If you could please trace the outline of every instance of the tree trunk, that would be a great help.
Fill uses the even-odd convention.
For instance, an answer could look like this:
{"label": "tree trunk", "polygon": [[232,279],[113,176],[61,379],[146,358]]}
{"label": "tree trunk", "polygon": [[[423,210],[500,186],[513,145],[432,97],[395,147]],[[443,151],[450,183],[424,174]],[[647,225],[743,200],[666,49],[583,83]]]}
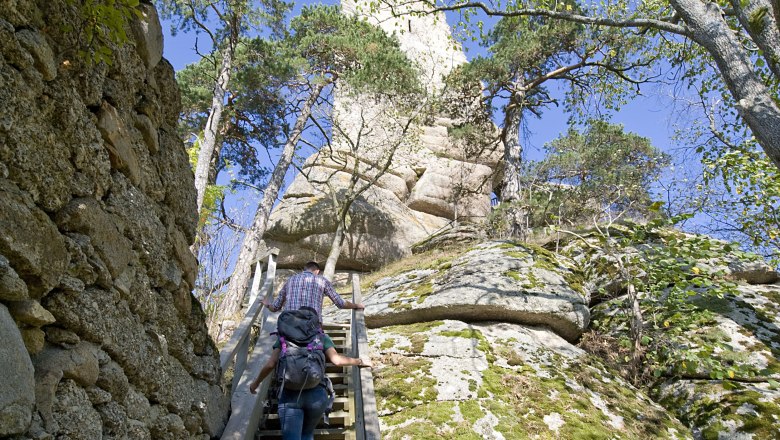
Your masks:
{"label": "tree trunk", "polygon": [[520,142],[520,126],[522,114],[522,108],[518,105],[513,105],[507,109],[504,119],[504,126],[502,135],[504,146],[504,156],[505,166],[502,191],[502,201],[508,202],[520,200],[520,188],[521,190],[520,176],[522,149]]}
{"label": "tree trunk", "polygon": [[731,30],[721,14],[721,10],[717,3],[699,0],[670,0],[670,3],[690,29],[693,40],[705,48],[713,58],[725,83],[735,100],[738,110],[755,137],[773,163],[780,168],[780,109],[772,98],[773,94],[754,71],[751,59],[735,33]]}
{"label": "tree trunk", "polygon": [[224,101],[231,76],[233,60],[233,52],[232,47],[224,49],[222,62],[217,80],[214,89],[212,97],[212,103],[204,131],[204,136],[199,150],[195,173],[195,185],[197,193],[197,212],[200,213],[202,207],[212,162],[212,157],[216,147],[217,137],[222,115],[225,105]]}
{"label": "tree trunk", "polygon": [[753,0],[749,2],[743,2],[739,0],[731,0],[731,4],[741,25],[746,31],[750,35],[751,39],[763,53],[763,58],[775,77],[780,79],[780,29],[778,29],[778,23],[774,13],[767,12],[763,15],[763,19],[755,21],[752,17],[760,16],[762,10],[769,11],[780,11],[780,8],[776,9],[770,0]]}
{"label": "tree trunk", "polygon": [[219,306],[218,316],[220,321],[234,315],[239,311],[251,277],[252,265],[266,229],[269,216],[284,181],[284,177],[292,161],[293,155],[298,141],[312,112],[313,107],[321,92],[330,82],[325,82],[314,87],[309,97],[302,108],[280,158],[263,193],[263,197],[258,207],[252,224],[245,234],[237,261],[226,292],[225,298]]}
{"label": "tree trunk", "polygon": [[630,326],[630,333],[632,341],[632,350],[631,363],[635,376],[638,372],[642,361],[642,353],[641,342],[643,334],[643,319],[637,291],[633,283],[629,283],[627,287],[628,297],[630,304],[631,317]]}
{"label": "tree trunk", "polygon": [[323,273],[323,276],[331,282],[335,274],[335,268],[341,252],[341,247],[345,237],[345,223],[344,218],[340,218],[337,227],[325,265]]}
{"label": "tree trunk", "polygon": [[504,144],[504,159],[505,165],[501,198],[502,202],[509,204],[505,211],[509,225],[508,235],[516,237],[523,238],[526,231],[526,224],[527,210],[522,208],[519,203],[521,199],[521,176],[520,172],[522,163],[522,147],[520,141],[520,126],[522,119],[522,101],[524,97],[524,92],[516,92],[506,110],[504,118],[504,125],[502,133],[502,140]]}

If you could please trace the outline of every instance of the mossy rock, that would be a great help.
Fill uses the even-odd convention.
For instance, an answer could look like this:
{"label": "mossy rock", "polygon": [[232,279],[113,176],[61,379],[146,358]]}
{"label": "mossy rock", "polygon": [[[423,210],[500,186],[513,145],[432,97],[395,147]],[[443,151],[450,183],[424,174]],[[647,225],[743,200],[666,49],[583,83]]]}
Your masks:
{"label": "mossy rock", "polygon": [[[529,439],[577,438],[630,439],[690,438],[686,429],[640,391],[633,388],[595,357],[586,354],[548,330],[503,323],[472,324],[448,320],[408,326],[402,325],[369,330],[370,343],[375,352],[375,386],[383,438],[398,439],[480,439],[484,438]],[[423,334],[426,341],[421,351],[401,342]],[[397,346],[388,349],[387,340],[399,341]]]}

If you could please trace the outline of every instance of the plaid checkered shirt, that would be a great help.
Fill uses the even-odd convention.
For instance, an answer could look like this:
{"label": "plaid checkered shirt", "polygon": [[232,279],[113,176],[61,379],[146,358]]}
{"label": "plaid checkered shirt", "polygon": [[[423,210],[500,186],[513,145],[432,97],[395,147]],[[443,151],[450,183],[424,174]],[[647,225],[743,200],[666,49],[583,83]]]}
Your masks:
{"label": "plaid checkered shirt", "polygon": [[345,302],[335,290],[330,282],[324,277],[315,275],[309,271],[304,271],[289,278],[270,307],[270,311],[279,311],[284,305],[284,310],[297,310],[305,306],[315,309],[318,315],[321,316],[323,297],[326,294],[338,308],[344,308]]}

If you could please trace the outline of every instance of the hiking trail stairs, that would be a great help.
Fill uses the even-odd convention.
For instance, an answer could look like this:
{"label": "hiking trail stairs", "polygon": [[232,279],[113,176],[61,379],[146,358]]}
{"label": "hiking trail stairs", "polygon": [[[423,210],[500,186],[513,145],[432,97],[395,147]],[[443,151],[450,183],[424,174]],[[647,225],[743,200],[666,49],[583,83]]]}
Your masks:
{"label": "hiking trail stairs", "polygon": [[[247,296],[248,301],[245,315],[220,353],[220,362],[225,380],[232,375],[231,386],[231,412],[221,439],[225,440],[282,439],[275,396],[269,396],[270,382],[273,374],[265,379],[255,395],[249,392],[249,386],[270,356],[275,336],[270,334],[276,330],[276,316],[262,305],[262,298],[273,298],[277,251],[274,247],[255,261],[255,270],[253,280]],[[333,382],[336,398],[329,419],[330,425],[320,424],[315,432],[315,439],[376,440],[381,438],[374,394],[372,373],[370,368],[338,367],[328,363],[326,372]],[[354,357],[368,354],[368,346],[366,328],[362,310],[352,310],[351,323],[323,323],[323,329],[333,340],[339,353]],[[352,275],[353,303],[362,302],[358,275]]]}

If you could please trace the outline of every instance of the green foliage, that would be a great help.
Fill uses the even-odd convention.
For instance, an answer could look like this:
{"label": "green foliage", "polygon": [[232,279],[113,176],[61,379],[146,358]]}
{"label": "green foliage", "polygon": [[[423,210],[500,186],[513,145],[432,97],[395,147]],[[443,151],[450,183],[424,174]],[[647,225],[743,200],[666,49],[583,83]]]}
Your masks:
{"label": "green foliage", "polygon": [[[296,72],[287,61],[285,47],[280,43],[259,38],[240,40],[235,50],[233,76],[230,85],[230,96],[223,117],[223,127],[220,133],[220,156],[216,162],[217,174],[230,166],[234,168],[233,182],[247,182],[260,186],[270,171],[259,162],[257,148],[274,148],[282,142],[289,127],[286,120],[287,98],[284,88]],[[214,78],[218,75],[218,68],[210,58],[204,58],[187,66],[176,74],[181,91],[183,110],[179,127],[182,138],[189,142],[195,142],[196,138],[191,134],[201,132],[206,122],[213,97]]]}
{"label": "green foliage", "polygon": [[340,8],[333,6],[314,6],[303,8],[300,15],[292,20],[291,27],[292,35],[288,42],[299,55],[311,74],[343,80],[355,91],[379,94],[413,94],[421,91],[417,72],[400,49],[397,39],[389,36],[379,28],[357,17],[342,14]]}
{"label": "green foliage", "polygon": [[127,33],[127,27],[130,20],[141,16],[141,12],[138,8],[140,0],[66,0],[69,5],[74,8],[81,23],[78,28],[70,30],[78,33],[78,57],[92,64],[104,63],[110,65],[112,61],[113,48],[120,45],[127,44],[130,40]]}
{"label": "green foliage", "polygon": [[[718,261],[728,254],[728,258],[752,258],[737,250],[736,245],[713,240],[706,236],[686,235],[667,228],[690,216],[681,216],[668,219],[656,219],[644,225],[632,225],[615,234],[608,232],[600,237],[601,246],[623,259],[625,270],[620,279],[624,287],[631,283],[640,294],[640,304],[643,320],[642,345],[642,363],[638,370],[653,376],[639,376],[638,382],[652,381],[660,377],[679,376],[697,377],[704,375],[714,379],[754,376],[757,372],[752,370],[749,364],[738,365],[729,356],[712,356],[713,350],[730,353],[729,340],[722,334],[705,331],[706,326],[713,326],[715,313],[722,313],[728,305],[722,298],[734,298],[738,293],[736,284],[726,279],[723,271],[699,263]],[[595,330],[608,332],[612,329],[625,328],[631,317],[631,305],[626,303],[626,299],[616,299],[614,304],[620,306],[616,313],[599,314],[592,324]],[[621,334],[617,342],[625,351],[630,351],[634,341],[626,334]],[[602,267],[606,268],[612,263],[604,256]],[[630,363],[628,356],[619,363]]]}
{"label": "green foliage", "polygon": [[669,158],[650,143],[649,139],[624,131],[623,126],[597,120],[589,120],[582,132],[573,128],[566,134],[545,145],[546,159],[528,164],[524,174],[527,205],[532,208],[530,226],[535,227],[559,224],[580,224],[608,216],[627,215],[634,218],[650,216],[651,199],[650,186],[668,164]]}
{"label": "green foliage", "polygon": [[778,169],[752,141],[742,148],[725,150],[718,149],[705,151],[703,157],[704,171],[701,185],[708,186],[723,185],[728,195],[724,197],[710,198],[709,209],[723,215],[720,219],[733,219],[726,224],[739,233],[738,239],[743,240],[769,258],[771,264],[777,266],[780,262],[780,175]]}
{"label": "green foliage", "polygon": [[[208,221],[209,217],[214,213],[224,199],[226,191],[228,191],[229,187],[224,185],[219,185],[211,184],[206,186],[202,208],[200,214],[199,225],[205,225]],[[190,164],[193,170],[194,170],[197,164],[198,156],[200,145],[200,138],[198,135],[187,150]]]}
{"label": "green foliage", "polygon": [[[484,32],[482,22],[471,25],[479,27],[480,41],[488,53],[455,70],[447,81],[453,87],[467,87],[481,80],[487,89],[487,101],[497,98],[504,115],[515,106],[538,116],[544,106],[560,101],[545,87],[548,81],[559,80],[564,82],[567,95],[565,101],[569,110],[574,110],[582,115],[587,114],[587,107],[594,104],[601,108],[615,109],[625,102],[625,97],[635,91],[626,87],[626,79],[639,83],[646,81],[649,74],[645,69],[652,64],[653,56],[638,56],[648,45],[646,38],[609,28],[588,28],[581,24],[539,16],[507,16],[501,18],[493,28]],[[542,0],[529,2],[507,4],[507,9],[531,7],[538,7],[572,14],[583,13],[583,8],[575,1],[552,2]],[[468,13],[461,25],[467,27]],[[478,93],[482,93],[481,89],[473,89]]]}
{"label": "green foliage", "polygon": [[248,35],[258,31],[278,37],[285,34],[284,23],[285,16],[291,8],[292,4],[281,0],[154,0],[157,6],[161,16],[172,23],[171,31],[174,36],[178,31],[204,33],[210,36],[214,49],[224,49],[230,40],[236,41],[240,36]]}

